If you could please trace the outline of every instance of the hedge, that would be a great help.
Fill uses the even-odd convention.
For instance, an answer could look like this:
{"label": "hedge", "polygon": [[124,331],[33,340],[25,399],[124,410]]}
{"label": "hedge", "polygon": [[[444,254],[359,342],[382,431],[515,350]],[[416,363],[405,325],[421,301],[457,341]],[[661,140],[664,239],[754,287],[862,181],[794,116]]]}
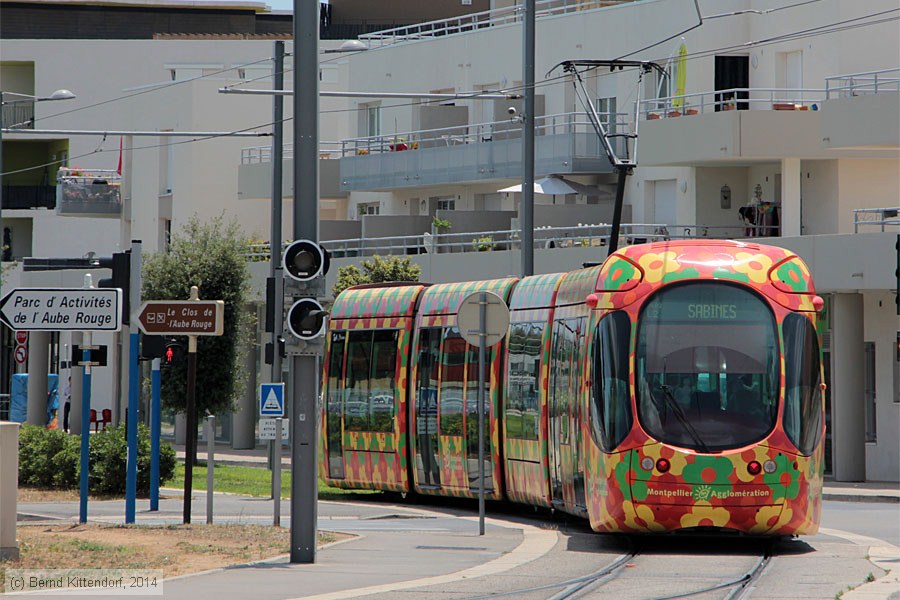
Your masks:
{"label": "hedge", "polygon": [[[78,489],[80,481],[80,462],[81,436],[67,434],[63,431],[28,425],[22,425],[19,436],[19,484],[42,488],[59,489]],[[125,425],[115,426],[90,435],[90,450],[89,492],[93,494],[124,494],[126,486],[126,466],[127,448]],[[139,423],[138,439],[137,495],[149,496],[150,478],[150,436],[147,426]],[[174,449],[166,441],[160,444],[160,485],[172,479],[175,471],[176,457]]]}

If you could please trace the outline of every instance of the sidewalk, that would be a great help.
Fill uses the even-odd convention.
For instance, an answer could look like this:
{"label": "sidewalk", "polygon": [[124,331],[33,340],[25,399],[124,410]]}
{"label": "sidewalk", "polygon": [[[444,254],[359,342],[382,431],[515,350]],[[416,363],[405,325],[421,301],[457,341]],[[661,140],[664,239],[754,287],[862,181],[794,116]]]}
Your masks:
{"label": "sidewalk", "polygon": [[[827,501],[900,503],[900,483],[892,482],[836,482],[826,477],[823,493],[823,499]],[[235,450],[224,444],[217,444],[215,451],[215,461],[220,464],[262,467],[267,466],[267,446],[258,446],[253,449]],[[282,465],[285,469],[290,467],[290,446],[282,446]],[[206,457],[205,443],[201,443],[198,447],[198,460],[205,461]],[[175,445],[178,460],[183,461],[185,456],[183,445]]]}

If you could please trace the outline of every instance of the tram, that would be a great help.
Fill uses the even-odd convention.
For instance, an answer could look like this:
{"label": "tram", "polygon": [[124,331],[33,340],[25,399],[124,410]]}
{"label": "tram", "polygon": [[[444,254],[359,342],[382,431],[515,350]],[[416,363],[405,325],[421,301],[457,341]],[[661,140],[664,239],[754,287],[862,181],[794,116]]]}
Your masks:
{"label": "tram", "polygon": [[[485,498],[548,508],[587,518],[596,532],[647,533],[720,531],[765,536],[815,534],[819,526],[823,480],[824,388],[816,314],[824,304],[815,292],[808,268],[796,254],[778,247],[722,240],[680,240],[628,246],[612,254],[603,264],[565,273],[450,284],[372,284],[347,289],[335,299],[327,332],[321,423],[320,474],[329,485],[344,488],[477,498],[480,486],[477,425],[479,386],[485,389]],[[488,352],[484,380],[478,378],[478,350],[461,337],[454,317],[464,298],[474,291],[491,291],[507,301],[511,315],[508,336]]]}

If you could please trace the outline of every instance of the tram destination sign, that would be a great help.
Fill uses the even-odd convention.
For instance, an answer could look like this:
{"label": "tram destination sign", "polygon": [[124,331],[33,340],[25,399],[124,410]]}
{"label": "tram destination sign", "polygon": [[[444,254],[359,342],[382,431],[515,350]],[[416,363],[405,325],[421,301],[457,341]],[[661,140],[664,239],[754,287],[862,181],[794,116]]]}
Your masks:
{"label": "tram destination sign", "polygon": [[137,313],[136,318],[141,331],[149,335],[196,335],[219,336],[223,334],[224,326],[224,301],[220,300],[183,301],[165,300],[157,300],[144,302]]}
{"label": "tram destination sign", "polygon": [[20,331],[120,331],[121,325],[122,290],[115,288],[16,288],[6,295],[0,301],[0,320],[13,329]]}

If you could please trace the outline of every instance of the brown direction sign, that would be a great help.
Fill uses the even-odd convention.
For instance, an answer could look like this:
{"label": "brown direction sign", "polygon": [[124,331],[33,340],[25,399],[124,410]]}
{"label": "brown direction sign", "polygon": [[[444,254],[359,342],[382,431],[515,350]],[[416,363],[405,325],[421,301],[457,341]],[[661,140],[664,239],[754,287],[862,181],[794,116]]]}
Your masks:
{"label": "brown direction sign", "polygon": [[137,321],[140,330],[149,335],[200,335],[219,336],[223,334],[224,322],[224,301],[219,300],[186,301],[161,300],[144,302],[137,313]]}

